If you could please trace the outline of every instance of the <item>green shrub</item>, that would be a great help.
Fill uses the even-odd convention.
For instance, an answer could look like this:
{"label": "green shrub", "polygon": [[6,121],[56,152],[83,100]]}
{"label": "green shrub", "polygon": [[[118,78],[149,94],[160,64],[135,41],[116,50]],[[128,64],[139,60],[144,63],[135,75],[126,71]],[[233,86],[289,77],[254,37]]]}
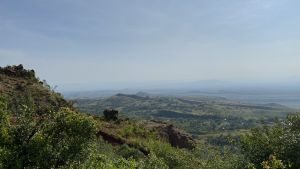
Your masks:
{"label": "green shrub", "polygon": [[131,158],[135,159],[139,159],[144,157],[144,154],[140,151],[139,150],[134,148],[131,148],[127,145],[125,144],[121,146],[117,152],[117,154],[125,158],[125,159],[129,159]]}
{"label": "green shrub", "polygon": [[47,112],[42,116],[37,113],[33,105],[19,105],[15,111],[17,112],[13,114],[8,113],[6,104],[1,98],[0,103],[0,135],[1,139],[0,144],[0,163],[3,168],[49,168],[62,166],[73,161],[83,161],[87,153],[85,147],[92,141],[95,134],[95,129],[93,120],[86,116],[73,111],[67,108],[63,108],[57,112]]}
{"label": "green shrub", "polygon": [[[265,126],[260,128],[253,129],[251,133],[243,137],[241,143],[243,152],[245,155],[256,168],[260,168],[264,167],[261,164],[262,162],[269,160],[270,155],[276,154],[276,160],[280,160],[285,165],[293,169],[297,169],[300,168],[300,114],[296,115],[292,115],[287,117],[285,121],[279,122],[274,126],[270,127]],[[266,167],[266,162],[264,164]]]}

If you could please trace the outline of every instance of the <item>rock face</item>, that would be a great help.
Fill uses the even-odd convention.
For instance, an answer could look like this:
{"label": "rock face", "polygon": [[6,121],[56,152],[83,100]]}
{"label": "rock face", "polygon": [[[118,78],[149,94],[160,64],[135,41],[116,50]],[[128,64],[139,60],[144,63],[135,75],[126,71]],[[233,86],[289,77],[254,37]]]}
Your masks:
{"label": "rock face", "polygon": [[169,137],[169,140],[170,144],[174,147],[183,148],[191,149],[195,148],[195,142],[190,135],[176,128],[172,125],[168,125],[165,129],[165,130]]}
{"label": "rock face", "polygon": [[195,148],[196,144],[195,140],[193,139],[191,135],[177,128],[172,125],[163,122],[155,121],[151,121],[146,123],[147,126],[157,131],[158,131],[159,134],[161,138],[166,139],[173,147],[182,148],[191,149]]}
{"label": "rock face", "polygon": [[108,109],[107,109],[103,111],[104,118],[107,120],[114,120],[114,121],[118,119],[118,112],[119,114],[118,110]]}

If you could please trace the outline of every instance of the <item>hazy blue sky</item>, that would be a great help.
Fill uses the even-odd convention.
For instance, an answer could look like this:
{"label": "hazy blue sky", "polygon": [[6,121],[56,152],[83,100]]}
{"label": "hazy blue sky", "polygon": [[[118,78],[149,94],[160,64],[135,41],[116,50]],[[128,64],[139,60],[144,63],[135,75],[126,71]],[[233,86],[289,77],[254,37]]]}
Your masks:
{"label": "hazy blue sky", "polygon": [[300,77],[300,0],[295,0],[0,0],[0,66],[22,63],[28,68],[34,68],[42,79],[46,79],[53,84],[76,84],[80,83],[101,84],[129,84],[133,82],[146,83],[155,83],[169,81],[228,80],[236,81],[289,78]]}

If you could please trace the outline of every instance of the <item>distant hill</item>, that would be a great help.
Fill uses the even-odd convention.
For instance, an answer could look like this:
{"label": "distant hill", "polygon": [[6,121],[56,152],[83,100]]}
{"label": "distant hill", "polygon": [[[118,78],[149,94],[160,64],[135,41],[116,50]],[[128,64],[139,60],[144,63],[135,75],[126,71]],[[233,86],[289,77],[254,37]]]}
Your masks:
{"label": "distant hill", "polygon": [[150,94],[142,91],[140,91],[135,94],[136,95],[142,97],[150,97]]}
{"label": "distant hill", "polygon": [[223,98],[201,97],[170,97],[160,96],[146,97],[134,94],[122,94],[120,93],[113,96],[107,98],[99,99],[76,99],[77,107],[83,110],[89,110],[87,111],[96,114],[100,111],[106,108],[116,108],[122,111],[128,115],[136,114],[140,114],[143,116],[154,114],[158,110],[168,110],[179,111],[180,113],[198,115],[205,115],[209,114],[211,115],[215,114],[225,116],[223,117],[230,116],[249,118],[276,117],[280,117],[284,116],[288,113],[294,112],[295,110],[282,105],[273,103],[269,104],[250,104],[242,103],[235,101],[228,100]]}
{"label": "distant hill", "polygon": [[76,102],[75,106],[79,109],[85,112],[89,112],[95,115],[99,115],[104,109],[111,108],[120,110],[125,116],[140,119],[148,119],[165,120],[170,121],[175,124],[196,135],[201,135],[205,133],[218,132],[225,130],[234,131],[242,129],[247,129],[256,125],[262,120],[268,121],[269,124],[276,118],[280,118],[284,117],[288,114],[296,112],[296,110],[277,104],[247,104],[229,100],[223,98],[201,97],[164,97],[160,96],[144,97],[136,95],[118,94],[107,98],[99,99],[79,99],[73,100]]}

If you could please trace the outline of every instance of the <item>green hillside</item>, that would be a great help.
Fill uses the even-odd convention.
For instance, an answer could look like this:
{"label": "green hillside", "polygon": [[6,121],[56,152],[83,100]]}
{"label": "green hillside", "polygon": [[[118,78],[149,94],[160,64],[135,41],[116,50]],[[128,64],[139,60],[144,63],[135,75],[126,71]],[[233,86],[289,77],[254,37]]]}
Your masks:
{"label": "green hillside", "polygon": [[[7,169],[55,168],[102,169],[197,169],[210,169],[277,168],[290,168],[295,169],[300,167],[299,160],[299,150],[300,115],[291,116],[272,127],[265,127],[253,130],[248,134],[244,134],[240,141],[234,142],[230,145],[221,147],[204,144],[193,138],[187,133],[175,126],[170,121],[144,120],[139,119],[123,118],[126,114],[123,108],[121,113],[114,110],[107,110],[104,117],[98,113],[97,116],[83,113],[75,108],[59,94],[52,90],[50,86],[36,78],[33,70],[27,70],[20,65],[0,68],[0,168]],[[166,104],[164,99],[171,99],[167,102],[190,105],[181,99],[169,98],[156,98],[149,100],[160,100],[164,110],[170,107],[171,112],[162,112],[148,113],[150,118],[155,114],[161,118],[175,119],[180,118],[191,119],[200,116],[204,120],[210,120],[209,112],[190,113],[176,112],[180,110]],[[119,104],[131,104],[130,99],[141,100],[140,96],[127,96],[119,95],[114,98],[125,97],[129,99],[116,99]],[[138,108],[142,111],[151,109],[145,106]],[[96,112],[103,112],[100,108]],[[221,113],[218,118],[225,115]],[[154,101],[148,104],[156,104]],[[237,118],[240,116],[231,116]],[[147,100],[150,98],[142,98]],[[138,105],[143,103],[135,103]]]}

